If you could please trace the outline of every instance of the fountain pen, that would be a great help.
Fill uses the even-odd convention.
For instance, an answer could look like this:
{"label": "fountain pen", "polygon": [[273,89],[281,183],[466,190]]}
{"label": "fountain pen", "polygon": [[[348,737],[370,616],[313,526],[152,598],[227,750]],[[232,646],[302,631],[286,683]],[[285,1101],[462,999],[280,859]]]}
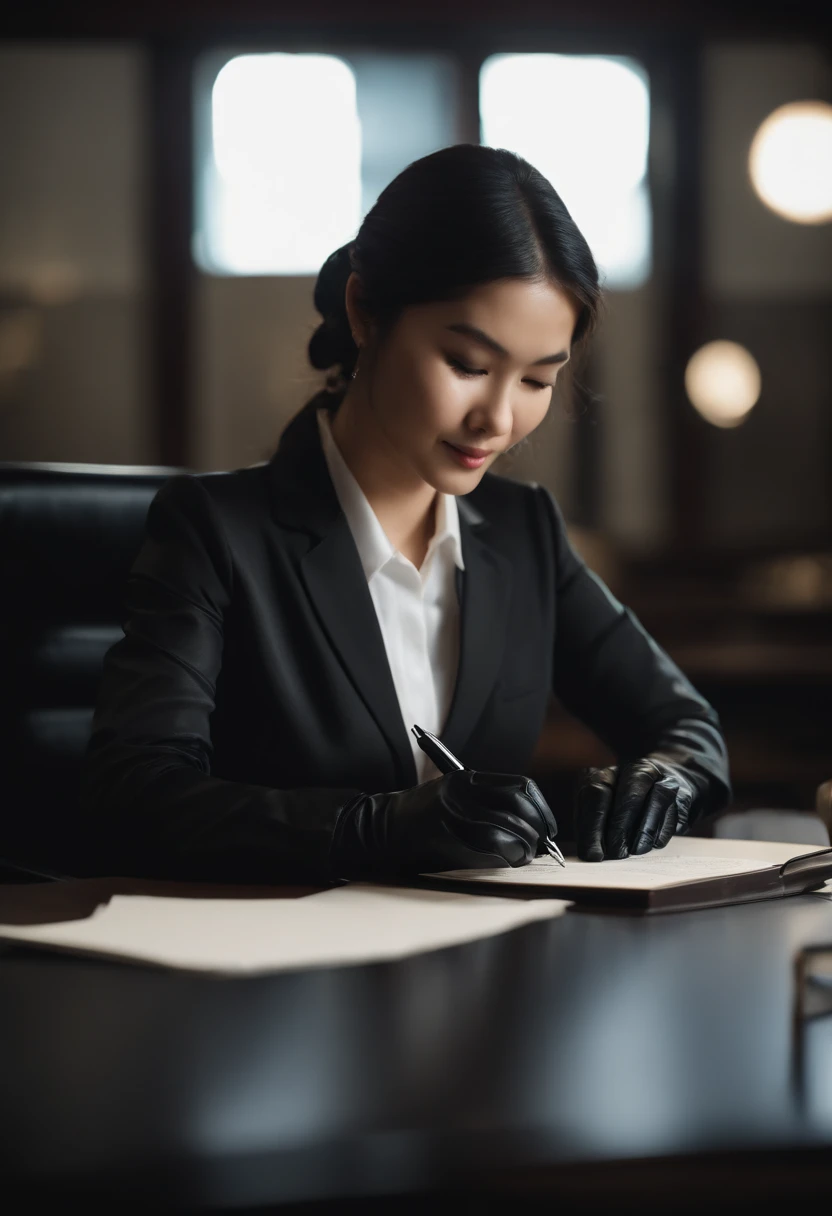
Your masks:
{"label": "fountain pen", "polygon": [[[415,724],[411,729],[420,747],[442,773],[446,773],[457,770],[464,770],[465,766],[457,758],[436,736]],[[565,867],[565,860],[554,840],[547,834],[544,838],[545,847],[550,856],[556,859],[560,865]]]}

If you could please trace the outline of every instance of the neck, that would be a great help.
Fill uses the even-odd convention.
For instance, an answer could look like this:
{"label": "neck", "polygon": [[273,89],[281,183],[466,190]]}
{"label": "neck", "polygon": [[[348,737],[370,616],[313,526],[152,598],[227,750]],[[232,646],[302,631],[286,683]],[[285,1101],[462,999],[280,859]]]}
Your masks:
{"label": "neck", "polygon": [[392,545],[419,566],[435,527],[437,492],[403,461],[401,454],[377,426],[369,410],[362,407],[356,396],[347,394],[331,422],[332,435],[344,460],[368,501]]}

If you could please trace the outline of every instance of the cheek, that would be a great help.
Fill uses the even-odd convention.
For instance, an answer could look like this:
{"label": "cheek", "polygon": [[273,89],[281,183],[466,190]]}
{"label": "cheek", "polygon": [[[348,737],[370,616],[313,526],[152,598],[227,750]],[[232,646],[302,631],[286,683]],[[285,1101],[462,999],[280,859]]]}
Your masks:
{"label": "cheek", "polygon": [[444,361],[423,358],[415,363],[408,379],[407,396],[412,407],[411,416],[419,421],[420,426],[430,425],[432,429],[444,429],[458,424],[458,420],[475,404],[477,391],[476,382],[469,382],[455,376]]}
{"label": "cheek", "polygon": [[550,408],[554,394],[548,390],[537,392],[530,396],[525,394],[518,399],[513,411],[513,443],[519,442],[538,427],[544,419]]}
{"label": "cheek", "polygon": [[384,350],[375,368],[373,391],[377,413],[383,416],[387,430],[402,436],[420,427],[420,419],[425,415],[429,392],[424,361],[419,359],[412,351],[402,347],[388,348]]}

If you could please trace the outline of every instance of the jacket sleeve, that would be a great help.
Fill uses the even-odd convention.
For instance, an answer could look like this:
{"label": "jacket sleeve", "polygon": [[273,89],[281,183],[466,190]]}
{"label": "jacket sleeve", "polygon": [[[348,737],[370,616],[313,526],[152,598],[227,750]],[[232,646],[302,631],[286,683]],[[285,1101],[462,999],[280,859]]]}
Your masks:
{"label": "jacket sleeve", "polygon": [[144,544],[129,574],[125,599],[124,636],[106,655],[82,781],[81,808],[94,852],[105,871],[150,876],[214,878],[238,881],[316,881],[328,878],[328,854],[340,811],[359,790],[329,788],[276,789],[224,780],[211,775],[212,750],[210,722],[223,655],[223,621],[233,593],[233,566],[227,541],[209,493],[196,477],[180,474],[164,484],[149,507]]}
{"label": "jacket sleeve", "polygon": [[549,539],[555,554],[556,632],[552,689],[565,708],[591,728],[622,763],[650,755],[686,769],[698,789],[697,815],[711,813],[724,807],[732,798],[727,753],[717,712],[699,693],[628,608],[621,604],[571,547],[559,506],[545,487],[537,486]]}

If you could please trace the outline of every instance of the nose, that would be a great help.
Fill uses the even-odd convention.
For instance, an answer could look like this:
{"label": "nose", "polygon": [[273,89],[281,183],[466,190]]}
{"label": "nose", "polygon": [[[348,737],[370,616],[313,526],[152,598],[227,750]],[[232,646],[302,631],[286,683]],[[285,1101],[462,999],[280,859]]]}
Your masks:
{"label": "nose", "polygon": [[514,410],[512,387],[508,380],[501,384],[495,375],[482,384],[482,395],[478,403],[469,413],[468,421],[470,428],[489,440],[512,434]]}

